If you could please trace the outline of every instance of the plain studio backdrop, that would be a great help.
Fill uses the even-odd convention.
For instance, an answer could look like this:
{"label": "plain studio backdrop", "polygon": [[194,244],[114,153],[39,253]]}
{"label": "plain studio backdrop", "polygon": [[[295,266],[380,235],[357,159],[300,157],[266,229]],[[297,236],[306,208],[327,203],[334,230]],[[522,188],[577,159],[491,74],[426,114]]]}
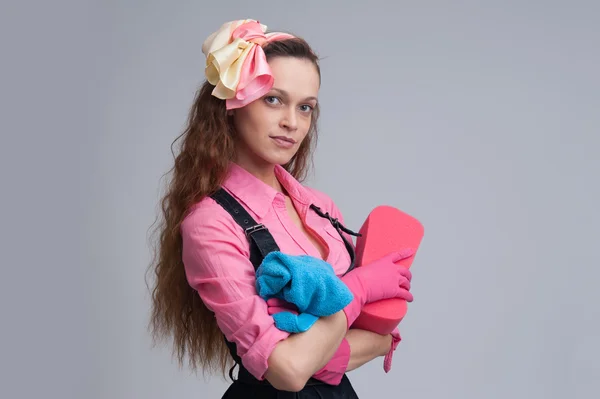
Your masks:
{"label": "plain studio backdrop", "polygon": [[414,301],[401,325],[402,341],[395,355],[392,372],[384,374],[381,358],[349,374],[361,398],[577,398],[600,397],[599,225],[600,181],[600,5],[593,1],[297,1],[129,1],[2,2],[0,15],[3,203],[1,376],[1,398],[146,399],[219,398],[228,383],[219,377],[206,380],[176,366],[167,347],[153,348],[146,328],[150,303],[144,277],[151,256],[147,233],[157,214],[163,174],[172,166],[171,141],[181,133],[195,91],[204,78],[203,40],[226,21],[253,17],[275,30],[288,30],[306,38],[322,58],[322,118],[314,172],[306,183],[328,193],[340,207],[350,228],[357,229],[375,205],[393,205],[421,219],[427,233],[412,269]]}

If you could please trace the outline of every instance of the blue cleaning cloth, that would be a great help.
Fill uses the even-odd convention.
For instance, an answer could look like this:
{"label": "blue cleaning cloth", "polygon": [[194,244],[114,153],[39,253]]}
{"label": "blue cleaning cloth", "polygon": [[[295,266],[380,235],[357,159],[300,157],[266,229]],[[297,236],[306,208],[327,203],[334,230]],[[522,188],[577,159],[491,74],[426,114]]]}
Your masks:
{"label": "blue cleaning cloth", "polygon": [[277,328],[294,333],[306,331],[315,323],[318,318],[331,315],[341,310],[353,300],[353,294],[343,282],[336,275],[331,265],[320,259],[306,255],[287,255],[277,250],[268,254],[263,260],[256,273],[256,288],[258,293],[265,301],[272,298],[282,299],[297,306],[299,311],[298,315],[285,311],[273,315]]}

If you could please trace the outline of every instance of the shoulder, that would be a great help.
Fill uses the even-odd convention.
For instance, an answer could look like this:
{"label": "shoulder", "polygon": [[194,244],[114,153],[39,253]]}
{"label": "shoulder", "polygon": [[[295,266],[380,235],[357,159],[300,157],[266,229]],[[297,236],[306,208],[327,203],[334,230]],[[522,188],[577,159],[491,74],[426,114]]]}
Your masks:
{"label": "shoulder", "polygon": [[221,240],[226,237],[242,245],[244,244],[244,234],[242,229],[235,221],[229,213],[211,197],[205,197],[200,201],[191,206],[189,211],[181,223],[180,230],[184,240],[188,237],[196,236],[201,237],[205,240],[213,239],[217,240]]}

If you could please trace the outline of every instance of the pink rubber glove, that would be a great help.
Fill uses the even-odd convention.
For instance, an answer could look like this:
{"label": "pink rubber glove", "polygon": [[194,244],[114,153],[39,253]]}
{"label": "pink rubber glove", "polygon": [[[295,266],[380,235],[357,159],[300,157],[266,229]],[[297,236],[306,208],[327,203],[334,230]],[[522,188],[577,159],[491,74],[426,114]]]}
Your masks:
{"label": "pink rubber glove", "polygon": [[414,255],[415,251],[411,249],[407,249],[398,252],[394,252],[367,265],[355,268],[341,278],[354,295],[353,301],[343,309],[347,318],[349,328],[359,315],[362,309],[365,304],[388,298],[400,298],[409,302],[413,302],[413,295],[409,292],[412,275],[409,269],[394,263]]}
{"label": "pink rubber glove", "polygon": [[267,301],[268,309],[268,314],[271,315],[284,311],[287,311],[297,315],[298,313],[298,308],[293,304],[281,299],[277,298],[272,298]]}

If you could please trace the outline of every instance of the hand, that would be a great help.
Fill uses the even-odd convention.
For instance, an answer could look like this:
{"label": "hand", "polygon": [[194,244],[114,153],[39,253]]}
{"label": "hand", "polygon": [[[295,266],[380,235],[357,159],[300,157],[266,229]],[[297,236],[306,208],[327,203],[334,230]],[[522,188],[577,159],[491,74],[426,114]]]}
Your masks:
{"label": "hand", "polygon": [[353,300],[349,305],[344,308],[348,322],[349,327],[358,316],[365,304],[388,298],[400,298],[409,302],[413,302],[413,295],[409,292],[412,275],[409,269],[394,263],[414,255],[415,251],[411,249],[401,251],[392,253],[367,265],[364,265],[353,270],[341,278],[352,292],[354,296]]}
{"label": "hand", "polygon": [[272,316],[275,322],[275,326],[281,330],[293,333],[297,333],[307,331],[318,319],[318,317],[308,313],[300,313],[296,306],[283,300],[276,298],[272,298],[267,301],[268,309],[267,308],[268,314]]}
{"label": "hand", "polygon": [[284,300],[276,298],[272,298],[267,300],[268,310],[268,315],[273,315],[284,311],[289,312],[295,315],[298,315],[298,308],[294,305]]}

